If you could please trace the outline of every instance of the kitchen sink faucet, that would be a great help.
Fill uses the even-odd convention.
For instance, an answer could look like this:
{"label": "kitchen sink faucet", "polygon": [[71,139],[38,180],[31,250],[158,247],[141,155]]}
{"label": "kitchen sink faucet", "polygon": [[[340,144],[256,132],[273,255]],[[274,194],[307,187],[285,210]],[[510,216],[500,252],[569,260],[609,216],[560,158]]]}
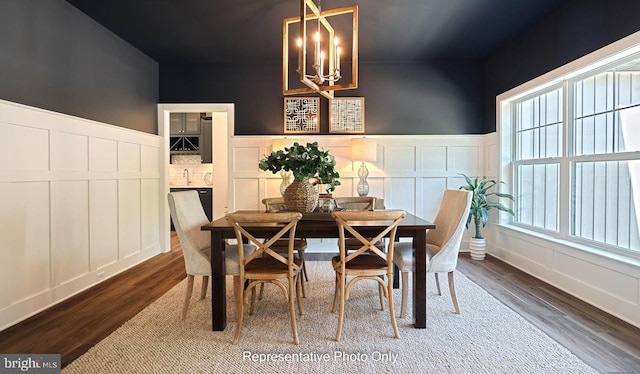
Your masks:
{"label": "kitchen sink faucet", "polygon": [[189,175],[189,170],[185,168],[183,172],[183,177],[187,178],[186,179],[186,185],[192,184],[191,183]]}

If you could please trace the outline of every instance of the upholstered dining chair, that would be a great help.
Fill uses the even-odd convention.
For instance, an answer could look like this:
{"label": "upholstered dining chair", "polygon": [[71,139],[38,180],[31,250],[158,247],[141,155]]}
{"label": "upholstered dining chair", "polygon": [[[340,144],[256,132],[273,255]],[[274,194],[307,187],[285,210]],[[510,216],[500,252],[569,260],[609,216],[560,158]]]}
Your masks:
{"label": "upholstered dining chair", "polygon": [[[449,289],[456,313],[460,315],[460,311],[455,291],[454,280],[454,272],[456,268],[459,250],[471,202],[472,192],[457,190],[445,190],[440,207],[434,222],[436,228],[428,231],[426,236],[427,248],[427,273],[434,273],[437,287],[438,294],[441,295],[438,273],[448,273]],[[407,306],[409,273],[415,272],[414,249],[411,242],[402,242],[395,245],[394,262],[401,272],[402,296],[400,317],[405,318]]]}
{"label": "upholstered dining chair", "polygon": [[[186,318],[193,290],[195,276],[203,276],[200,299],[205,298],[211,271],[210,257],[211,253],[211,238],[209,232],[201,231],[201,226],[210,223],[203,209],[197,190],[173,192],[168,194],[168,202],[171,216],[179,239],[183,254],[187,276],[187,290],[181,315],[181,320]],[[234,276],[234,283],[239,281],[239,268],[237,252],[237,245],[227,245],[226,250],[225,266],[226,274]],[[254,250],[255,246],[244,246],[243,249],[247,256]],[[239,295],[233,294],[236,299]]]}
{"label": "upholstered dining chair", "polygon": [[[379,211],[337,211],[332,214],[338,225],[339,233],[339,255],[332,258],[332,264],[336,274],[336,281],[332,312],[335,312],[339,297],[339,316],[336,340],[340,339],[344,318],[345,301],[349,298],[349,291],[356,282],[367,279],[377,281],[380,294],[381,309],[384,310],[382,294],[388,298],[391,321],[395,338],[400,338],[395,317],[393,299],[393,259],[395,239],[398,224],[407,214],[401,210],[381,210]],[[358,230],[357,222],[360,226],[364,222],[368,230],[374,226],[379,227],[376,237],[370,238],[364,237]],[[347,235],[351,235],[361,243],[360,248],[348,254],[345,247]],[[389,236],[389,242],[386,253],[377,248],[375,244],[387,235]]]}
{"label": "upholstered dining chair", "polygon": [[[295,255],[294,251],[295,233],[297,222],[302,218],[302,214],[298,212],[281,212],[277,213],[255,212],[238,212],[226,214],[226,218],[233,226],[238,244],[239,276],[239,285],[244,285],[248,281],[246,288],[238,286],[239,297],[236,301],[237,323],[233,344],[238,344],[244,316],[244,305],[247,301],[249,291],[254,291],[257,285],[267,283],[276,284],[284,293],[288,303],[294,342],[298,345],[298,335],[295,314],[294,296],[297,301],[299,315],[303,312],[300,297],[302,263],[300,257]],[[252,233],[252,227],[266,225],[273,225],[280,230],[264,242]],[[286,258],[270,248],[276,241],[286,236],[288,243],[288,252]],[[245,240],[258,247],[251,255],[245,257],[243,249]],[[287,286],[281,281],[287,279]],[[253,308],[252,304],[250,314]]]}
{"label": "upholstered dining chair", "polygon": [[[308,277],[305,264],[305,251],[307,247],[307,242],[306,238],[296,238],[294,244],[294,251],[298,253],[302,262],[303,280],[308,281]],[[274,197],[272,198],[265,198],[261,201],[265,206],[265,211],[268,212],[286,211],[286,206],[284,203],[284,198],[280,197]],[[288,252],[288,239],[280,239],[273,243],[272,248],[275,251],[282,254]],[[306,299],[306,291],[304,282],[301,283],[302,291],[302,296]],[[262,298],[263,290],[262,284],[261,286],[259,298]]]}

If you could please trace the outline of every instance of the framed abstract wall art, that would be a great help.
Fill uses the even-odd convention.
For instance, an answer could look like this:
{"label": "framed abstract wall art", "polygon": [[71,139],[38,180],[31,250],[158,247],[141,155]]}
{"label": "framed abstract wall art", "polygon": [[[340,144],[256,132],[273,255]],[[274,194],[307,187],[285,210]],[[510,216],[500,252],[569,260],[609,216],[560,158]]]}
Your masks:
{"label": "framed abstract wall art", "polygon": [[296,98],[284,98],[284,133],[319,133],[319,111],[320,99],[317,97],[300,97]]}
{"label": "framed abstract wall art", "polygon": [[344,98],[335,98],[330,100],[329,123],[329,133],[365,133],[364,110],[364,98],[358,97]]}

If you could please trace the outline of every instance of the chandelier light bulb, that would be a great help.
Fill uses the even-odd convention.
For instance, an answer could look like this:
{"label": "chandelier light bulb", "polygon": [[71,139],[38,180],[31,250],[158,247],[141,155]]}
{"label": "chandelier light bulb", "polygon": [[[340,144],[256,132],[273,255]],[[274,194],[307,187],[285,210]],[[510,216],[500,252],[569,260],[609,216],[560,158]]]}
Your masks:
{"label": "chandelier light bulb", "polygon": [[320,65],[320,36],[319,32],[316,32],[314,37],[315,41],[315,52],[314,57],[316,68],[317,69]]}

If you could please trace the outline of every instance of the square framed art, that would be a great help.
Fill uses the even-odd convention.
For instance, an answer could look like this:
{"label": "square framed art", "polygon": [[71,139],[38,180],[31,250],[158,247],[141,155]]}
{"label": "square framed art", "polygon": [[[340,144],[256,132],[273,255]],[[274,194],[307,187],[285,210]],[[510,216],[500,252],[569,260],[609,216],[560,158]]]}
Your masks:
{"label": "square framed art", "polygon": [[317,97],[300,97],[296,98],[284,98],[284,133],[319,133],[319,118],[320,114],[319,111],[320,99]]}
{"label": "square framed art", "polygon": [[344,98],[335,98],[330,100],[329,121],[329,133],[365,133],[364,106],[364,98],[360,97],[346,97]]}

